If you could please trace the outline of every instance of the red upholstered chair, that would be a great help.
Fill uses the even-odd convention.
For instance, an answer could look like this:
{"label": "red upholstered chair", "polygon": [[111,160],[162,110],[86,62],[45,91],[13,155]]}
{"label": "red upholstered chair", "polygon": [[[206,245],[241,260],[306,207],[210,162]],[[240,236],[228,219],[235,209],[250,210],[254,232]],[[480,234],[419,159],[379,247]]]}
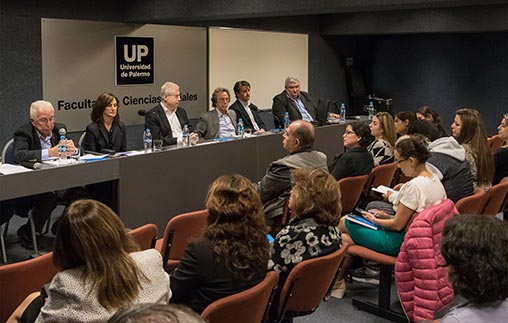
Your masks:
{"label": "red upholstered chair", "polygon": [[495,135],[488,138],[487,139],[489,145],[490,151],[493,155],[503,144],[503,140],[497,135]]}
{"label": "red upholstered chair", "polygon": [[166,271],[171,272],[178,266],[187,246],[189,242],[200,237],[203,233],[207,225],[208,217],[208,210],[201,210],[199,211],[191,212],[175,216],[169,220],[164,232],[163,238],[158,240],[156,244],[156,249],[160,251],[163,258],[163,262]]}
{"label": "red upholstered chair", "polygon": [[508,193],[508,182],[504,181],[494,186],[488,190],[485,194],[485,206],[480,214],[494,215],[501,212]]}
{"label": "red upholstered chair", "polygon": [[481,189],[474,194],[463,198],[457,201],[455,205],[460,214],[480,214],[484,208],[486,200],[485,198],[486,193]]}
{"label": "red upholstered chair", "polygon": [[397,169],[397,162],[391,163],[377,166],[372,169],[364,188],[364,196],[368,199],[371,195],[371,189],[380,185],[384,185],[385,186],[390,187],[396,171]]}
{"label": "red upholstered chair", "polygon": [[269,271],[264,280],[251,288],[241,292],[221,299],[214,302],[207,306],[201,315],[203,319],[209,323],[233,323],[237,322],[248,323],[259,323],[263,322],[274,291],[277,285],[279,274],[273,271]]}
{"label": "red upholstered chair", "polygon": [[275,302],[277,317],[275,321],[280,322],[284,319],[310,314],[316,310],[322,300],[328,296],[339,271],[348,244],[343,242],[343,246],[339,250],[327,255],[306,260],[296,265],[290,272],[281,290],[278,302]]}
{"label": "red upholstered chair", "polygon": [[142,226],[127,232],[138,244],[142,250],[150,249],[155,247],[155,243],[157,238],[157,226],[154,224],[146,224]]}
{"label": "red upholstered chair", "polygon": [[10,315],[25,298],[30,294],[34,292],[40,291],[43,285],[50,282],[58,270],[53,263],[53,253],[51,252],[32,259],[7,265],[0,266],[0,322],[5,322]]}
{"label": "red upholstered chair", "polygon": [[352,212],[357,204],[359,200],[364,187],[368,179],[369,175],[361,175],[363,176],[358,176],[342,178],[338,182],[340,186],[341,197],[342,211],[342,215]]}

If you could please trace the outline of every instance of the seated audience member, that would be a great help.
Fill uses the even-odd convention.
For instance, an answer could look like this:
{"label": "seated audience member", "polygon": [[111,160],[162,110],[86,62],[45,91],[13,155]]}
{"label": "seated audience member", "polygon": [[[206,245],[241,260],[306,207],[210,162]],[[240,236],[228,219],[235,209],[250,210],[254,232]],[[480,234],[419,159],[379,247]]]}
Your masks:
{"label": "seated audience member", "polygon": [[[121,152],[126,150],[127,135],[124,123],[120,121],[118,110],[119,109],[118,100],[115,95],[108,93],[102,93],[95,101],[91,115],[92,123],[87,126],[85,136],[81,147],[86,151],[104,153],[117,152]],[[117,182],[106,182],[87,185],[86,188],[93,198],[105,204],[116,212],[117,208],[115,199],[117,187]]]}
{"label": "seated audience member", "polygon": [[407,129],[408,125],[415,121],[416,119],[415,113],[407,111],[398,112],[394,119],[394,125],[395,131],[398,137],[401,137],[407,135]]}
{"label": "seated audience member", "polygon": [[469,162],[466,160],[464,148],[451,136],[440,137],[440,133],[433,123],[424,119],[422,120],[417,120],[408,126],[408,135],[419,134],[427,138],[430,142],[428,147],[431,154],[427,161],[426,166],[430,171],[437,175],[444,187],[448,198],[455,202],[474,193],[474,185]]}
{"label": "seated audience member", "polygon": [[234,92],[237,99],[228,109],[232,110],[236,112],[237,121],[242,118],[244,125],[245,129],[251,129],[254,134],[264,133],[267,128],[263,121],[260,117],[258,111],[258,107],[250,102],[250,93],[251,87],[249,82],[242,80],[244,81],[239,81],[234,84]]}
{"label": "seated audience member", "polygon": [[344,133],[342,136],[343,142],[346,149],[344,153],[337,155],[332,162],[328,165],[328,169],[333,176],[338,180],[347,177],[365,175],[369,174],[374,165],[372,155],[368,152],[366,148],[373,140],[368,124],[365,122],[357,122],[347,125]]}
{"label": "seated audience member", "polygon": [[288,199],[291,188],[291,174],[295,169],[306,168],[318,168],[327,169],[327,158],[325,154],[321,152],[312,150],[315,138],[315,130],[312,124],[302,120],[298,120],[291,123],[283,135],[283,148],[289,152],[288,155],[271,163],[268,168],[266,173],[259,183],[259,189],[261,200],[264,204],[264,210],[268,225],[272,227],[270,232],[275,233],[280,229],[282,216],[284,207]]}
{"label": "seated audience member", "polygon": [[82,148],[87,151],[98,152],[108,152],[112,151],[119,152],[126,150],[126,132],[124,123],[120,121],[119,112],[118,114],[119,105],[118,100],[115,95],[108,93],[102,93],[95,101],[91,115],[92,123],[87,126],[85,136],[82,144]]}
{"label": "seated audience member", "polygon": [[271,256],[274,266],[274,270],[280,273],[279,285],[282,286],[292,268],[302,261],[331,253],[339,249],[341,245],[341,235],[337,228],[341,214],[340,191],[338,182],[327,172],[321,169],[310,169],[298,169],[294,171],[293,184],[289,200],[289,206],[291,210],[291,221],[276,236],[272,245]]}
{"label": "seated audience member", "polygon": [[312,122],[316,121],[317,108],[314,102],[307,92],[300,90],[300,82],[297,78],[288,76],[285,81],[285,90],[273,98],[272,112],[280,124],[283,123],[285,112],[287,112],[291,121],[302,119],[305,121]]}
{"label": "seated audience member", "polygon": [[444,323],[471,323],[484,322],[497,323],[506,322],[508,315],[508,248],[508,223],[491,216],[473,215],[458,215],[446,221],[441,242],[441,253],[448,267],[449,279],[452,284],[455,294],[454,304],[439,322]]}
{"label": "seated audience member", "polygon": [[498,133],[499,137],[504,141],[504,145],[498,149],[494,155],[495,173],[494,177],[493,184],[494,185],[498,184],[502,179],[508,176],[508,113],[504,114],[500,124],[498,127]]}
{"label": "seated audience member", "polygon": [[[190,132],[191,130],[186,111],[181,107],[179,105],[181,101],[179,85],[172,82],[166,82],[161,87],[160,95],[161,103],[149,111],[145,115],[145,129],[150,129],[154,139],[162,139],[164,145],[173,145],[182,139],[183,127],[188,124]],[[196,136],[197,139],[197,134],[191,134],[191,136]]]}
{"label": "seated audience member", "polygon": [[421,106],[423,107],[418,108],[416,112],[416,118],[421,120],[422,119],[428,120],[429,121],[434,124],[437,129],[439,132],[441,137],[445,137],[449,135],[448,134],[445,129],[443,125],[440,117],[438,113],[430,107],[428,106]]}
{"label": "seated audience member", "polygon": [[169,304],[167,305],[159,304],[146,303],[142,304],[135,304],[131,306],[120,309],[107,323],[206,323],[202,318],[187,307]]}
{"label": "seated audience member", "polygon": [[254,186],[247,178],[239,175],[225,175],[218,178],[212,183],[206,198],[206,207],[209,213],[208,224],[202,238],[189,244],[179,265],[171,276],[171,289],[173,293],[172,303],[190,306],[196,313],[200,313],[211,303],[222,298],[245,290],[261,282],[265,278],[269,256],[269,244],[266,236],[268,229],[265,223],[262,206],[259,195]]}
{"label": "seated audience member", "polygon": [[[55,241],[53,258],[56,266],[62,269],[56,274],[49,286],[47,298],[38,314],[36,322],[105,322],[120,308],[136,303],[154,303],[167,304],[171,296],[169,285],[169,276],[162,268],[162,258],[159,252],[154,249],[142,251],[127,233],[125,228],[117,215],[102,203],[92,200],[79,200],[74,202],[65,209],[58,226]],[[36,315],[38,309],[30,304],[24,316]]]}
{"label": "seated audience member", "polygon": [[464,108],[456,111],[454,121],[451,126],[453,137],[464,147],[467,159],[470,165],[472,174],[474,179],[475,189],[482,189],[487,190],[490,188],[494,174],[494,160],[489,148],[485,126],[481,115],[477,110],[469,108]]}
{"label": "seated audience member", "polygon": [[[378,226],[382,230],[373,230],[342,218],[339,227],[342,233],[343,240],[349,243],[361,245],[378,252],[393,256],[397,255],[404,238],[407,225],[414,214],[440,203],[447,197],[443,186],[436,175],[429,171],[425,166],[430,153],[427,147],[426,138],[416,135],[399,141],[395,147],[395,158],[404,175],[413,178],[408,182],[403,184],[397,193],[387,193],[383,196],[394,204],[385,202],[386,206],[382,207],[380,202],[370,202],[366,209],[370,212],[364,212],[364,217]],[[373,209],[373,204],[384,210]]]}
{"label": "seated audience member", "polygon": [[196,126],[196,132],[205,139],[210,139],[222,137],[234,137],[236,134],[236,114],[234,110],[229,110],[228,107],[230,100],[230,94],[228,89],[219,87],[214,90],[211,97],[212,105],[215,109],[202,113],[200,117],[200,120]]}
{"label": "seated audience member", "polygon": [[[14,152],[14,158],[16,163],[26,162],[45,161],[52,157],[58,157],[58,148],[60,139],[59,130],[66,127],[62,124],[55,123],[54,109],[51,103],[47,101],[40,100],[32,103],[30,107],[30,123],[21,126],[15,131],[13,148]],[[45,223],[50,216],[57,204],[58,199],[53,192],[49,192],[11,200],[17,214],[23,216],[28,216],[28,213],[31,209],[36,231],[40,233]],[[19,228],[17,233],[22,245],[26,248],[31,249],[32,243],[30,227],[28,223]],[[61,143],[67,147],[67,152],[71,155],[75,153],[76,149],[72,140],[66,139]]]}
{"label": "seated audience member", "polygon": [[378,112],[373,118],[369,126],[371,131],[371,135],[376,139],[366,148],[372,155],[374,159],[374,165],[376,166],[393,162],[394,158],[393,153],[393,149],[396,139],[393,117],[388,112]]}

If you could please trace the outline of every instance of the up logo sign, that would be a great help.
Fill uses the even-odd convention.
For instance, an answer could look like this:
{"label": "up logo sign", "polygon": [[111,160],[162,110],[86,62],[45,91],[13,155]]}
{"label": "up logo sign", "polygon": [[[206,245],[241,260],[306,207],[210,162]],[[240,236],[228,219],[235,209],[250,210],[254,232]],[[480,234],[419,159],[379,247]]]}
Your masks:
{"label": "up logo sign", "polygon": [[152,37],[135,37],[115,36],[116,60],[116,85],[154,84],[154,42]]}

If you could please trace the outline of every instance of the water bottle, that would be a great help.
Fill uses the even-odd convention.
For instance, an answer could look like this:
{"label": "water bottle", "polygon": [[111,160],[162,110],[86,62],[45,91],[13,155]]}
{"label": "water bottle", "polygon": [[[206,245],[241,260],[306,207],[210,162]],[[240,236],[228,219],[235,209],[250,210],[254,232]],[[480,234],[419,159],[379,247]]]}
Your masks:
{"label": "water bottle", "polygon": [[144,149],[145,153],[147,152],[152,151],[152,136],[151,132],[149,128],[147,128],[144,133],[143,136]]}
{"label": "water bottle", "polygon": [[372,120],[375,114],[375,109],[372,101],[370,101],[369,104],[368,109],[367,107],[368,112],[368,116],[369,120]]}
{"label": "water bottle", "polygon": [[283,129],[286,130],[289,126],[291,122],[289,116],[288,112],[285,112],[284,116],[283,125]]}
{"label": "water bottle", "polygon": [[189,128],[187,124],[185,124],[182,133],[182,142],[183,146],[189,146],[190,144],[189,140],[190,138],[190,133]]}
{"label": "water bottle", "polygon": [[237,135],[241,138],[245,137],[244,136],[244,126],[243,119],[241,118],[238,119],[237,128]]}
{"label": "water bottle", "polygon": [[346,120],[346,108],[344,103],[341,103],[340,108],[340,116],[339,123],[341,124],[345,124]]}
{"label": "water bottle", "polygon": [[59,131],[60,139],[58,145],[58,149],[59,165],[63,165],[67,164],[67,157],[68,159],[67,150],[67,146],[65,145],[66,135],[66,130],[62,127]]}

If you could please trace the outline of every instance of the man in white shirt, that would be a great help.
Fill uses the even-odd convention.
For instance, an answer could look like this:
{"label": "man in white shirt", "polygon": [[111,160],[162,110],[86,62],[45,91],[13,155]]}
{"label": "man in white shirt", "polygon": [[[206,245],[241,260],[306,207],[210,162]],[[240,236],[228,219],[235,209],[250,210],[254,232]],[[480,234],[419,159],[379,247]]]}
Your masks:
{"label": "man in white shirt", "polygon": [[237,99],[228,109],[236,111],[237,123],[239,118],[242,118],[244,125],[246,129],[251,129],[254,134],[264,133],[266,129],[266,126],[260,117],[258,113],[258,107],[250,102],[250,93],[251,87],[249,82],[243,80],[235,83],[234,88],[234,92]]}
{"label": "man in white shirt", "polygon": [[154,139],[162,139],[164,145],[171,145],[175,144],[182,139],[183,126],[188,125],[191,132],[192,130],[189,123],[186,111],[181,107],[179,105],[181,101],[180,92],[180,87],[176,83],[170,82],[166,82],[161,86],[160,99],[161,99],[160,104],[149,111],[145,114],[145,129],[150,129]]}
{"label": "man in white shirt", "polygon": [[214,90],[211,97],[212,105],[215,109],[202,113],[200,117],[200,120],[196,126],[196,131],[205,139],[210,139],[222,137],[234,137],[236,134],[236,112],[228,109],[230,98],[230,94],[228,89],[221,87],[219,87]]}

